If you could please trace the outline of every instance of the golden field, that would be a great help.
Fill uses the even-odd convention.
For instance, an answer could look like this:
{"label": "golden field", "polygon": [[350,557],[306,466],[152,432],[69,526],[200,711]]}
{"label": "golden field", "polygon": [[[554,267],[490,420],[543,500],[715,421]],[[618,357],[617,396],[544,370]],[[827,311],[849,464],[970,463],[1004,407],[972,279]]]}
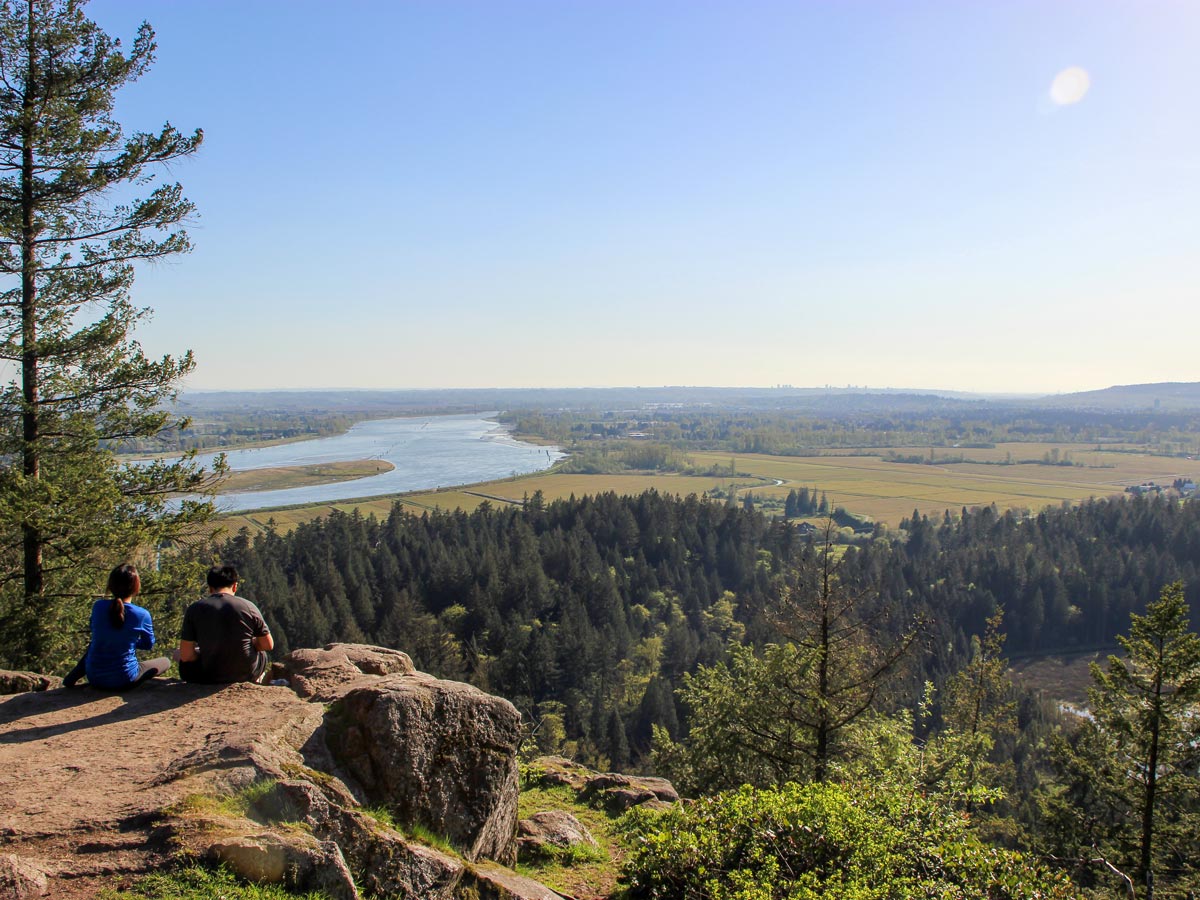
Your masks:
{"label": "golden field", "polygon": [[[228,528],[262,529],[271,517],[282,531],[335,509],[385,515],[397,500],[414,512],[436,508],[473,510],[483,503],[518,503],[540,489],[547,500],[604,492],[637,493],[651,489],[683,496],[733,488],[763,498],[783,498],[792,488],[809,487],[826,493],[831,502],[894,527],[915,508],[928,515],[995,503],[998,508],[1038,508],[1120,493],[1128,486],[1151,480],[1164,485],[1181,476],[1200,480],[1200,462],[1139,452],[1104,450],[1077,444],[1011,443],[985,449],[935,448],[933,464],[887,462],[888,449],[803,457],[703,452],[687,454],[694,469],[736,470],[736,476],[619,473],[610,475],[589,475],[548,472],[461,488],[233,516],[224,521]],[[1059,466],[1010,461],[1040,459],[1056,450],[1079,465]],[[929,457],[929,448],[893,447],[895,455]],[[938,463],[938,459],[961,455],[969,461],[961,463]]]}

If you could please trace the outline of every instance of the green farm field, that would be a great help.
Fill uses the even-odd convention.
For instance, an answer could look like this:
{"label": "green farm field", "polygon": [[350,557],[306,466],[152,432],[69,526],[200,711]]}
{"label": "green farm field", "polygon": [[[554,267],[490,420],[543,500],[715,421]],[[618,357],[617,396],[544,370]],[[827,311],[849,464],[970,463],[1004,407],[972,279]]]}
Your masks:
{"label": "green farm field", "polygon": [[[462,488],[234,516],[224,520],[228,528],[263,529],[271,517],[282,531],[335,509],[385,515],[397,499],[414,512],[436,508],[473,510],[486,500],[494,504],[516,503],[539,489],[548,500],[603,492],[636,493],[651,489],[683,496],[733,488],[763,498],[784,498],[792,488],[809,487],[825,492],[832,503],[894,527],[916,508],[926,515],[995,503],[998,508],[1037,508],[1122,493],[1127,486],[1149,481],[1166,484],[1181,476],[1200,480],[1200,462],[1135,452],[1099,450],[1086,445],[1015,443],[985,449],[935,450],[934,465],[886,461],[886,450],[870,455],[844,454],[801,457],[699,452],[687,456],[696,469],[735,470],[736,476],[690,476],[658,473],[595,475],[549,472]],[[1028,463],[997,464],[1009,460],[1039,459],[1055,450],[1081,465],[1057,466]],[[896,447],[895,455],[928,457],[928,448]],[[967,462],[938,464],[936,458],[962,454]]]}
{"label": "green farm field", "polygon": [[[754,489],[755,496],[785,496],[793,487],[806,486],[825,491],[833,503],[893,526],[915,509],[927,514],[995,503],[998,508],[1041,508],[1066,501],[1070,502],[1122,493],[1127,486],[1149,481],[1168,484],[1179,476],[1200,477],[1200,462],[1138,453],[1096,451],[1066,444],[1009,444],[992,449],[952,451],[976,462],[936,464],[890,463],[880,455],[858,456],[785,457],[707,453],[691,454],[694,465],[736,466],[736,471],[785,482],[781,485]],[[1083,465],[1054,466],[1031,463],[988,464],[988,460],[1039,458],[1055,449]],[[897,456],[928,455],[928,448],[894,448]]]}

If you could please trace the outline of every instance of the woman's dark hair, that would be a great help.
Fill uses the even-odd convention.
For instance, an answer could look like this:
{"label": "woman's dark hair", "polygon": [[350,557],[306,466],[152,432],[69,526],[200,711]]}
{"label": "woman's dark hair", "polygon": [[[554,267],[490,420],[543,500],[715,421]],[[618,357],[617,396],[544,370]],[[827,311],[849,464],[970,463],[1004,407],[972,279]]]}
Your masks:
{"label": "woman's dark hair", "polygon": [[130,564],[122,564],[113,569],[108,579],[107,588],[112,596],[112,602],[109,609],[110,621],[114,628],[121,628],[124,623],[125,610],[123,600],[133,597],[140,592],[140,578],[135,567]]}

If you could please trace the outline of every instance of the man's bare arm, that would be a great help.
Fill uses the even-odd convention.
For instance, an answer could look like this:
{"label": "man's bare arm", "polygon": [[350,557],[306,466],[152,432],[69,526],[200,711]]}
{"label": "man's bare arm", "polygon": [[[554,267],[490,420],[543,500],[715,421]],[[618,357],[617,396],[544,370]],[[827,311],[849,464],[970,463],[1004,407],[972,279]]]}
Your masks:
{"label": "man's bare arm", "polygon": [[253,640],[254,649],[260,651],[269,651],[273,649],[274,643],[272,635],[269,632],[264,635],[256,636]]}
{"label": "man's bare arm", "polygon": [[187,662],[198,660],[197,645],[195,641],[181,640],[179,645],[177,661]]}

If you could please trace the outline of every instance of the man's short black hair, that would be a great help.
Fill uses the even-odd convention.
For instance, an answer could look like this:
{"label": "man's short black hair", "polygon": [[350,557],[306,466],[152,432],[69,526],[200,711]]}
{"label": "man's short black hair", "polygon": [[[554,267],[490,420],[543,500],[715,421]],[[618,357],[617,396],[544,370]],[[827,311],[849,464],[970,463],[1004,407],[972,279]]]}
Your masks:
{"label": "man's short black hair", "polygon": [[232,588],[239,580],[238,572],[234,566],[230,565],[212,566],[206,576],[206,581],[209,588],[213,590],[218,590],[224,588]]}

